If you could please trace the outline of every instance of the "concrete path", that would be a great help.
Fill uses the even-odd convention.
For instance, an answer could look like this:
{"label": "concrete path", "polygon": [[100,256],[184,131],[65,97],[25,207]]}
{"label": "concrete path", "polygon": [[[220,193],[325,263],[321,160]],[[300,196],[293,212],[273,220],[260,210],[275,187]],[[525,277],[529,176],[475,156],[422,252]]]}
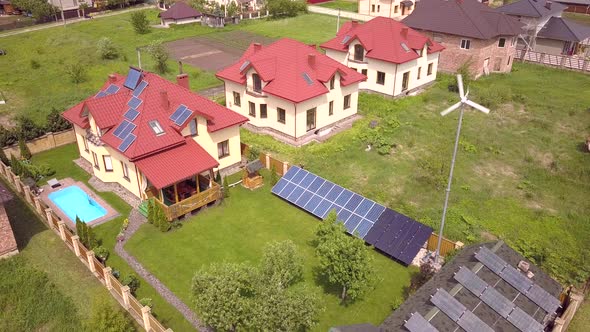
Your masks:
{"label": "concrete path", "polygon": [[[28,32],[47,29],[57,27],[63,27],[63,21],[59,20],[61,21],[51,23],[35,25],[30,27],[19,29],[11,30],[11,31],[0,34],[0,38],[5,37],[22,34]],[[135,11],[142,10],[149,8],[155,8],[154,4],[149,6],[145,6],[130,8],[131,9],[119,10],[94,16],[93,15],[93,19],[98,19],[106,17],[113,16]],[[69,19],[66,20],[66,26],[72,24],[88,20],[90,20],[82,17],[81,18]]]}
{"label": "concrete path", "polygon": [[157,278],[153,275],[144,267],[139,263],[135,257],[125,251],[124,246],[126,242],[139,228],[143,223],[147,222],[146,218],[142,215],[141,215],[137,209],[133,209],[128,218],[129,222],[128,228],[124,233],[124,240],[115,244],[115,252],[129,264],[137,274],[146,280],[164,299],[178,310],[197,330],[209,332],[212,331],[204,324],[203,324],[192,310]]}
{"label": "concrete path", "polygon": [[341,18],[346,18],[354,20],[363,21],[368,21],[375,17],[369,15],[365,15],[351,12],[342,10],[327,8],[319,6],[308,5],[309,12],[327,15],[336,16],[340,15]]}

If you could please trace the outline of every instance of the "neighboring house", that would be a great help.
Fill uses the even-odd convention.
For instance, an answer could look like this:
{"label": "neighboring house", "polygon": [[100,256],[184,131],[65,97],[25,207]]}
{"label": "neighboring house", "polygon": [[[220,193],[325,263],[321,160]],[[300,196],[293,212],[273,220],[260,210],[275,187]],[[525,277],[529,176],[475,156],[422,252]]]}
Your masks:
{"label": "neighboring house", "polygon": [[158,14],[161,20],[161,25],[167,27],[171,24],[185,24],[189,23],[200,22],[202,14],[198,11],[193,8],[189,5],[183,2],[176,2],[171,6],[164,12]]}
{"label": "neighboring house", "polygon": [[280,139],[294,145],[299,145],[328,132],[334,126],[356,115],[359,83],[364,80],[365,76],[341,64],[316,50],[315,46],[310,46],[294,40],[283,38],[266,47],[254,42],[236,63],[218,72],[216,76],[224,81],[227,107],[249,117],[247,128],[271,134]]}
{"label": "neighboring house", "polygon": [[219,5],[220,8],[227,6],[233,2],[238,6],[243,13],[254,12],[259,11],[265,4],[260,0],[209,0],[209,3],[213,3]]}
{"label": "neighboring house", "polygon": [[421,4],[420,1],[412,0],[358,0],[358,13],[365,15],[386,17],[400,20],[406,17],[412,13],[416,6]]}
{"label": "neighboring house", "polygon": [[4,204],[13,198],[13,196],[10,191],[9,191],[0,184],[0,259],[9,257],[19,253],[17,245],[12,228],[5,209]]}
{"label": "neighboring house", "polygon": [[141,199],[153,197],[166,206],[185,201],[217,185],[212,182],[214,169],[222,169],[238,165],[241,160],[239,126],[246,122],[246,118],[210,100],[190,91],[187,74],[177,75],[177,85],[155,74],[131,68],[127,76],[111,75],[99,92],[63,113],[64,118],[73,123],[81,157],[93,165],[93,173],[100,181],[117,183]]}
{"label": "neighboring house", "polygon": [[418,32],[390,18],[378,17],[363,24],[355,22],[348,22],[344,24],[337,34],[337,37],[321,45],[326,51],[326,55],[353,69],[358,71],[367,76],[367,80],[359,84],[360,89],[369,90],[391,96],[395,96],[407,93],[434,81],[437,73],[439,55],[444,47]]}
{"label": "neighboring house", "polygon": [[563,11],[590,15],[590,0],[556,0],[556,2],[560,3],[567,6],[567,8]]}
{"label": "neighboring house", "polygon": [[58,8],[58,18],[61,13],[62,9],[66,19],[70,18],[79,17],[82,15],[79,9],[80,4],[85,3],[92,7],[94,3],[90,0],[47,0],[49,3]]}
{"label": "neighboring house", "polygon": [[10,15],[14,13],[15,11],[15,9],[10,0],[0,0],[0,15]]}
{"label": "neighboring house", "polygon": [[525,24],[524,28],[525,32],[519,42],[519,47],[526,49],[545,53],[571,55],[587,53],[586,46],[589,44],[587,39],[590,37],[590,26],[579,24],[561,17],[567,6],[560,3],[554,3],[548,0],[520,0],[497,8],[497,10],[513,17]]}
{"label": "neighboring house", "polygon": [[500,241],[496,243],[478,244],[472,245],[463,249],[426,283],[413,294],[380,325],[381,331],[438,331],[442,332],[467,331],[489,332],[498,331],[510,332],[533,331],[547,331],[557,316],[556,312],[561,304],[559,299],[562,292],[562,286],[540,269],[504,243]]}
{"label": "neighboring house", "polygon": [[441,52],[438,65],[439,71],[454,73],[464,65],[469,65],[470,72],[476,77],[493,72],[503,73],[510,72],[513,64],[517,36],[522,33],[521,23],[513,18],[498,12],[476,0],[449,1],[433,0],[421,0],[415,11],[403,21],[403,23],[423,33],[428,37],[443,45],[445,49]]}

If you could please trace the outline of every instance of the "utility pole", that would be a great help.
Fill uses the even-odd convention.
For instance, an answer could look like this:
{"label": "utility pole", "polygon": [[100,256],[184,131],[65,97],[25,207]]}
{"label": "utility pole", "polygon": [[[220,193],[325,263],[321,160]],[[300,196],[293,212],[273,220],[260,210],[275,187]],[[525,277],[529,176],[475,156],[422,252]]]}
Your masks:
{"label": "utility pole", "polygon": [[340,11],[341,11],[339,7],[338,11],[337,22],[336,33],[338,33],[340,25]]}
{"label": "utility pole", "polygon": [[141,59],[140,48],[136,48],[137,52],[138,62],[138,68],[141,69],[142,69],[141,66]]}

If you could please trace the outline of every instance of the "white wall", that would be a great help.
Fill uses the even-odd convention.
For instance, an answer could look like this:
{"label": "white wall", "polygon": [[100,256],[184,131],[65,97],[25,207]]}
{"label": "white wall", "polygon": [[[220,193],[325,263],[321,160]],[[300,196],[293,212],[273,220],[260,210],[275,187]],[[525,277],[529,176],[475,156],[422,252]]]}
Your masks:
{"label": "white wall", "polygon": [[[420,5],[414,1],[414,5],[410,8],[403,9],[401,3],[402,0],[358,0],[358,13],[367,15],[388,17],[400,20],[406,17],[411,14],[414,9],[416,5]],[[395,11],[397,6],[397,12]]]}
{"label": "white wall", "polygon": [[161,25],[167,27],[172,24],[179,24],[177,25],[199,22],[201,21],[201,18],[188,18],[184,19],[177,20],[171,19],[161,19]]}

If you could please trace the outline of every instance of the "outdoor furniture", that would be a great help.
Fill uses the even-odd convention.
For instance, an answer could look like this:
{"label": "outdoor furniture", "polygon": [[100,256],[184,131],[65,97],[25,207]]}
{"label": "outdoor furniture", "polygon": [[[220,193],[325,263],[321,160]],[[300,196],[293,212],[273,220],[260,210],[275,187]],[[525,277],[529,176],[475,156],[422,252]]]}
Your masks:
{"label": "outdoor furniture", "polygon": [[244,174],[242,180],[242,184],[244,187],[252,190],[263,186],[263,177],[259,174],[259,170],[263,168],[261,161],[257,159],[245,165]]}
{"label": "outdoor furniture", "polygon": [[56,178],[52,178],[47,181],[48,185],[52,188],[56,188],[61,186],[61,184]]}

